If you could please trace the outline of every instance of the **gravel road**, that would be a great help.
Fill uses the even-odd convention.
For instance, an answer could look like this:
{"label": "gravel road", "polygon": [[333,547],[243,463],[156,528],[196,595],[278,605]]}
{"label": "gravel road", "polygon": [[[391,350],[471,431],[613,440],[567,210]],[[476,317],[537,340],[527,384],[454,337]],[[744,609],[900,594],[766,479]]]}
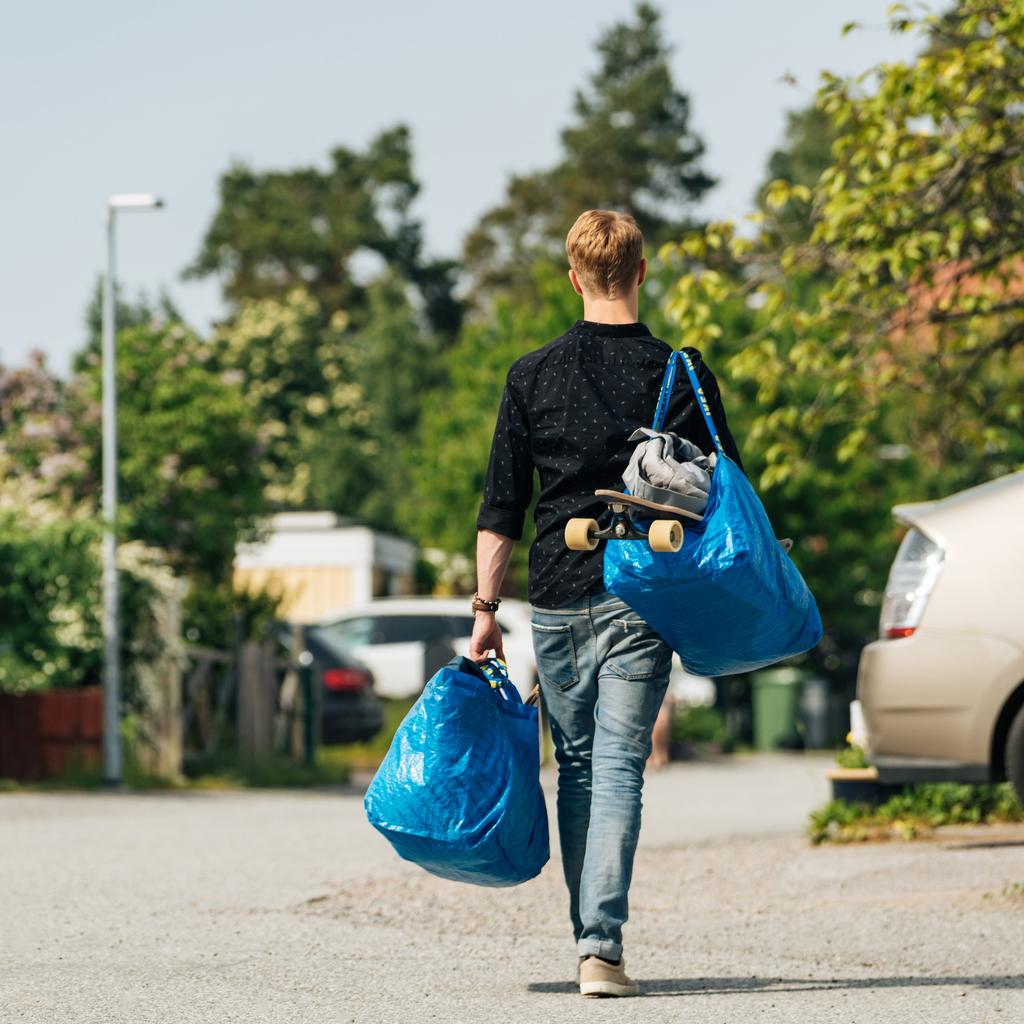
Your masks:
{"label": "gravel road", "polygon": [[148,795],[8,795],[0,797],[0,1021],[134,1024],[192,1022],[559,1022],[563,1021],[852,1022],[971,1024],[1024,1021],[1024,865],[1022,829],[955,831],[929,843],[813,849],[800,836],[807,811],[826,797],[821,758],[739,757],[719,765],[675,766],[649,780],[626,942],[626,959],[643,984],[642,999],[586,1002],[572,991],[573,949],[564,924],[565,899],[556,860],[535,881],[513,890],[485,890],[443,882],[399,861],[363,820],[359,793],[196,793]]}

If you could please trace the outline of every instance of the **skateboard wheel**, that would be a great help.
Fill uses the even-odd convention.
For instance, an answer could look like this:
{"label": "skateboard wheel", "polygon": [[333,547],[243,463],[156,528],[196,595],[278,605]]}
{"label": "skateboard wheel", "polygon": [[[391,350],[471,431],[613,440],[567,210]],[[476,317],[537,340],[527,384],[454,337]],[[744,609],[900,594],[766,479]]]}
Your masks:
{"label": "skateboard wheel", "polygon": [[599,529],[596,519],[572,518],[565,525],[565,543],[570,550],[583,551],[595,550],[599,541],[591,535]]}
{"label": "skateboard wheel", "polygon": [[648,539],[651,549],[657,552],[676,552],[681,548],[683,540],[683,527],[677,520],[657,520],[651,523],[648,534]]}

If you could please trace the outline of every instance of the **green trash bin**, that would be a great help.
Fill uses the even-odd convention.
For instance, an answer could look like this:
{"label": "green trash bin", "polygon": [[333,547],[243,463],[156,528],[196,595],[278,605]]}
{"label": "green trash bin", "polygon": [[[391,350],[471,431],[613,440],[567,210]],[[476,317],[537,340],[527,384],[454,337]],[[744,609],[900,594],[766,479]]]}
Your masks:
{"label": "green trash bin", "polygon": [[763,670],[752,675],[753,735],[755,747],[760,750],[775,750],[780,743],[796,735],[799,701],[801,689],[802,673],[795,666]]}

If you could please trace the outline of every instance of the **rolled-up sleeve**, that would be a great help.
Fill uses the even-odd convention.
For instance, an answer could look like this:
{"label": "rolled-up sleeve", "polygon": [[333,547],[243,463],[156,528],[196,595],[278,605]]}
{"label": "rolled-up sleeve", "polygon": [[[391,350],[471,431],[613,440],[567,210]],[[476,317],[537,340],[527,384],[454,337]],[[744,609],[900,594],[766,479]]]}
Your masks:
{"label": "rolled-up sleeve", "polygon": [[491,449],[483,498],[477,521],[477,528],[491,531],[516,540],[521,539],[525,515],[532,499],[534,467],[530,447],[529,424],[525,405],[512,384],[511,375],[506,380]]}

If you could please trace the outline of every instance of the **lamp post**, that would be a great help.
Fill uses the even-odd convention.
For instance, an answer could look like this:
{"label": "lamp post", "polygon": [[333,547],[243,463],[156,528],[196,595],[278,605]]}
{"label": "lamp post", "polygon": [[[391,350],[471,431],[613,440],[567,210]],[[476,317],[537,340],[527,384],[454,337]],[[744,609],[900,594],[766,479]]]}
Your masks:
{"label": "lamp post", "polygon": [[164,202],[152,193],[110,195],[107,202],[107,246],[102,319],[102,510],[104,522],[103,554],[104,718],[104,781],[111,786],[120,785],[122,773],[122,755],[120,737],[120,696],[121,688],[119,579],[116,565],[117,469],[116,362],[115,230],[118,210],[147,210],[162,207]]}

